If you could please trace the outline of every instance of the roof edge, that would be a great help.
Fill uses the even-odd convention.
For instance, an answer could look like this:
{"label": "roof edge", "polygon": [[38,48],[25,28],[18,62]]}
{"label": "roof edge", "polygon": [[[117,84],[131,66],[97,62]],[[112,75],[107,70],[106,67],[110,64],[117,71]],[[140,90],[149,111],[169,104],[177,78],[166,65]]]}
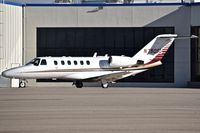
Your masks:
{"label": "roof edge", "polygon": [[16,6],[23,6],[25,4],[15,2],[5,1],[1,4],[4,4]]}
{"label": "roof edge", "polygon": [[16,6],[25,6],[29,7],[34,6],[45,6],[43,7],[52,6],[61,7],[66,6],[73,7],[78,6],[76,7],[87,6],[117,6],[115,7],[122,6],[199,6],[200,4],[200,2],[196,3],[140,3],[124,4],[119,4],[115,3],[107,4],[102,3],[88,4],[69,4],[63,3],[59,4],[53,3],[54,4],[48,3],[28,3],[26,4],[14,2],[4,1],[3,5],[4,4]]}

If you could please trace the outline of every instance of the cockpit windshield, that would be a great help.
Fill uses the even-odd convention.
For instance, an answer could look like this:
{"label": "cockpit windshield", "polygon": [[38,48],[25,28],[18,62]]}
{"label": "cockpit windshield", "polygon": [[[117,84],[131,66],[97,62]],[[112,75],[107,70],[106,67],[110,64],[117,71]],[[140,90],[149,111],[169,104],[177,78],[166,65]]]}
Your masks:
{"label": "cockpit windshield", "polygon": [[40,59],[38,58],[36,58],[34,59],[25,65],[28,65],[33,64],[34,66],[38,66],[40,62]]}

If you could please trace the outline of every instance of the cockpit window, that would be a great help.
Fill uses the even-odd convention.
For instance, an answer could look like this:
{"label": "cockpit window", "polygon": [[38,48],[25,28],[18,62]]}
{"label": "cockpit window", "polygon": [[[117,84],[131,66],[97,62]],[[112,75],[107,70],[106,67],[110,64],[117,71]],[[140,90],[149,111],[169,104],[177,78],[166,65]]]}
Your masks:
{"label": "cockpit window", "polygon": [[36,59],[33,64],[33,65],[38,66],[40,62],[40,59]]}
{"label": "cockpit window", "polygon": [[31,62],[30,62],[25,65],[33,64],[34,66],[38,66],[40,62],[40,59],[38,58],[33,59]]}
{"label": "cockpit window", "polygon": [[40,65],[47,65],[47,63],[45,59],[42,59]]}

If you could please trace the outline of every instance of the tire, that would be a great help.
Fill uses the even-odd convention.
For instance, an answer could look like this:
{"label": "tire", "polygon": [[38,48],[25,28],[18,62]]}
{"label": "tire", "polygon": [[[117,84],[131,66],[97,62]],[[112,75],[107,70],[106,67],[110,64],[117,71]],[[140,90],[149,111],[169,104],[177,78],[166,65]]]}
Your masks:
{"label": "tire", "polygon": [[83,83],[80,81],[76,81],[75,85],[77,89],[78,88],[82,88],[83,87]]}
{"label": "tire", "polygon": [[24,81],[20,81],[19,86],[21,88],[25,88],[26,86],[26,82]]}
{"label": "tire", "polygon": [[108,88],[109,84],[107,83],[103,83],[101,84],[102,88]]}

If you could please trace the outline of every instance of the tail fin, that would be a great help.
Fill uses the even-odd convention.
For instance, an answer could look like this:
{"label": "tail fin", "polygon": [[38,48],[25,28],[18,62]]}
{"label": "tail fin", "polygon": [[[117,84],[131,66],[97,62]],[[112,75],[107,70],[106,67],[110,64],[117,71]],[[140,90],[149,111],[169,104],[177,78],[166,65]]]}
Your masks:
{"label": "tail fin", "polygon": [[161,60],[164,56],[168,49],[171,45],[177,36],[176,34],[162,34],[157,36],[143,48],[134,56],[133,57],[140,65],[142,61],[142,64],[150,64]]}

